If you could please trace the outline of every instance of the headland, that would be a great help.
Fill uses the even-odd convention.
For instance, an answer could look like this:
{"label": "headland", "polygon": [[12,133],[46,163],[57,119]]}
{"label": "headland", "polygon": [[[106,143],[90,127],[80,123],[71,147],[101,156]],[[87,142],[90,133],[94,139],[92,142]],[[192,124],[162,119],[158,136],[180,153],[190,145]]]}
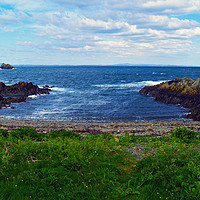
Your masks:
{"label": "headland", "polygon": [[155,100],[161,102],[161,103],[170,104],[180,105],[186,108],[189,108],[191,112],[187,117],[192,119],[196,121],[200,121],[200,78],[196,79],[187,78],[183,78],[181,79],[177,78],[177,79],[170,81],[163,82],[157,85],[151,86],[147,86],[141,89],[140,92],[141,95],[145,95],[147,96],[154,97]]}

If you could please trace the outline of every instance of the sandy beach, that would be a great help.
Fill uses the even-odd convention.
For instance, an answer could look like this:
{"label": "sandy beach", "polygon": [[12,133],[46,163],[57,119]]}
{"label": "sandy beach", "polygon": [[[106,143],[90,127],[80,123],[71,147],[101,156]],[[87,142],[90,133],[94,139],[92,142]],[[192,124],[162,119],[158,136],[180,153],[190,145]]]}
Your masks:
{"label": "sandy beach", "polygon": [[12,119],[0,118],[0,129],[10,130],[15,129],[22,127],[31,127],[40,132],[49,132],[55,130],[64,130],[71,131],[82,134],[98,133],[102,133],[123,134],[127,133],[141,135],[153,135],[160,136],[169,134],[173,130],[180,127],[185,127],[192,130],[196,131],[200,131],[200,122],[187,120],[162,121],[137,122],[66,122],[44,121],[22,120]]}

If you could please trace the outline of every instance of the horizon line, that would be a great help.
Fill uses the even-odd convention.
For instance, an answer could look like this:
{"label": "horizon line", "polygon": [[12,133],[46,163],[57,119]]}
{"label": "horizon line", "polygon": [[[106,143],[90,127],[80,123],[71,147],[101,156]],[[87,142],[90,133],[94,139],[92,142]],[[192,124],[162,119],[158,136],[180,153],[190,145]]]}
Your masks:
{"label": "horizon line", "polygon": [[71,65],[63,64],[13,64],[13,66],[17,66],[18,67],[23,66],[21,67],[30,66],[47,66],[52,67],[56,66],[65,67],[74,67],[72,66],[76,67],[77,65],[77,67],[86,66],[94,66],[98,67],[105,66],[106,68],[106,66],[110,67],[108,66],[125,67],[139,67],[137,66],[144,67],[200,67],[200,65],[188,65],[172,64],[135,64],[123,63],[125,64],[121,63],[123,64],[69,64]]}

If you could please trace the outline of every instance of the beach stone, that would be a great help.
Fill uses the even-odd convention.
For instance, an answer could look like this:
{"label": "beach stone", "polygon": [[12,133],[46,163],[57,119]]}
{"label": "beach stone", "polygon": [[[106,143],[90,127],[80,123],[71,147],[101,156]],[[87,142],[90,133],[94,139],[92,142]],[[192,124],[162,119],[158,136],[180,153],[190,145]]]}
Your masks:
{"label": "beach stone", "polygon": [[[93,133],[110,133],[114,135],[120,135],[127,132],[130,134],[139,135],[154,135],[155,137],[166,136],[172,131],[174,131],[176,128],[185,127],[191,130],[198,131],[200,130],[200,122],[196,121],[186,120],[161,121],[145,122],[132,122],[116,123],[114,127],[110,126],[110,122],[98,123],[93,123],[75,122],[56,122],[54,127],[49,125],[53,122],[45,121],[22,120],[10,119],[0,118],[0,127],[6,130],[17,129],[21,127],[30,127],[42,133],[48,133],[52,130],[65,130],[74,132],[78,133],[82,135],[88,134]],[[121,133],[117,131],[125,127]],[[105,130],[104,127],[106,124],[109,128]],[[152,131],[146,127],[151,126]],[[82,126],[85,126],[85,130],[82,129]],[[91,130],[87,133],[87,129]],[[88,128],[92,127],[92,130]]]}

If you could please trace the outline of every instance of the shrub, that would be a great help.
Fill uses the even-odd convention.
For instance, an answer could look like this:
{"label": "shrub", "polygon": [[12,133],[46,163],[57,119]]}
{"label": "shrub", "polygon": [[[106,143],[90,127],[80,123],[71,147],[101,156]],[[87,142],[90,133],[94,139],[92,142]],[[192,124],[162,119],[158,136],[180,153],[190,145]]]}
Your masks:
{"label": "shrub", "polygon": [[48,134],[49,138],[65,137],[72,138],[79,138],[82,136],[80,134],[69,131],[64,130],[56,131],[58,130],[54,131],[53,131]]}
{"label": "shrub", "polygon": [[6,130],[0,129],[0,136],[7,137],[8,137],[8,131]]}
{"label": "shrub", "polygon": [[12,136],[17,138],[18,139],[24,139],[28,137],[29,138],[35,140],[40,140],[42,138],[42,134],[40,133],[36,133],[38,132],[34,129],[29,127],[22,128],[22,127],[16,130],[12,130],[11,133]]}
{"label": "shrub", "polygon": [[176,129],[177,130],[171,132],[171,137],[174,138],[178,138],[186,142],[186,143],[190,143],[190,142],[195,140],[199,134],[198,132],[193,131],[186,128],[180,128]]}
{"label": "shrub", "polygon": [[101,137],[106,140],[110,140],[114,138],[114,135],[109,133],[105,133],[101,134]]}

